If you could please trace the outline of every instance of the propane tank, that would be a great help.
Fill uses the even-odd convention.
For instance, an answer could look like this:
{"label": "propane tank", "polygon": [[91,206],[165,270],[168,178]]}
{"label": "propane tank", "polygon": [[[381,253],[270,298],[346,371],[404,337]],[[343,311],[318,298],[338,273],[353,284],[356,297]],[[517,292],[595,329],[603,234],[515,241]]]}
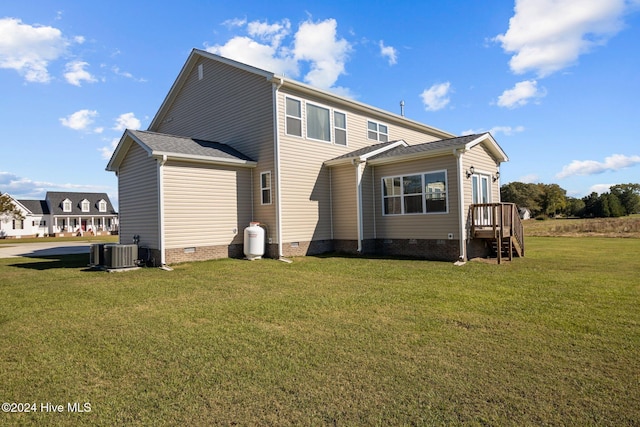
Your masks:
{"label": "propane tank", "polygon": [[260,259],[264,255],[265,241],[265,233],[259,222],[251,222],[249,226],[244,229],[244,254],[248,260]]}

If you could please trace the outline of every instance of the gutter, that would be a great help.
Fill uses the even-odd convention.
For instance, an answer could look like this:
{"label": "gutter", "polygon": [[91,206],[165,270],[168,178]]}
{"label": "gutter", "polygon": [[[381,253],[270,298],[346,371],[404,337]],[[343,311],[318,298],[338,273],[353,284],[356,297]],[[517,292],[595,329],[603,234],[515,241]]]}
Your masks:
{"label": "gutter", "polygon": [[364,230],[363,228],[362,185],[363,165],[365,165],[365,162],[358,159],[353,159],[352,162],[353,166],[355,166],[356,178],[356,193],[357,215],[357,231],[358,235],[357,246],[357,252],[362,255],[363,249]]}
{"label": "gutter", "polygon": [[281,192],[282,188],[281,183],[280,156],[279,131],[278,121],[279,119],[279,113],[277,95],[280,88],[284,83],[284,78],[274,76],[271,80],[272,84],[273,102],[273,107],[274,143],[274,167],[276,178],[276,235],[278,247],[278,258],[281,259],[284,257],[283,253],[282,236],[282,196]]}
{"label": "gutter", "polygon": [[460,253],[458,263],[463,263],[467,261],[466,248],[466,236],[467,232],[466,227],[464,209],[465,211],[464,198],[463,164],[462,155],[467,150],[463,148],[461,149],[454,149],[453,154],[457,160],[457,174],[459,202],[458,200],[459,208],[459,216],[458,220],[459,224],[459,249]]}
{"label": "gutter", "polygon": [[158,159],[158,178],[158,184],[159,204],[158,208],[159,224],[159,239],[158,239],[160,254],[160,258],[161,267],[166,266],[166,257],[164,240],[165,230],[165,220],[164,197],[163,172],[163,168],[167,160],[167,155],[163,155],[161,159]]}

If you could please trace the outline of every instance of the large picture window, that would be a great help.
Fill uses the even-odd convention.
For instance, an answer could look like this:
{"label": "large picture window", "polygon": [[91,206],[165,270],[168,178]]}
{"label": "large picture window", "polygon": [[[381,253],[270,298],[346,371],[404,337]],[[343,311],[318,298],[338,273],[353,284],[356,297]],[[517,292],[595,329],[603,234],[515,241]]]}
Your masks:
{"label": "large picture window", "polygon": [[382,188],[383,210],[383,215],[401,215],[416,214],[445,213],[448,211],[447,204],[447,190],[446,171],[436,171],[423,173],[382,178]]}
{"label": "large picture window", "polygon": [[321,107],[311,104],[307,104],[307,137],[313,139],[330,142],[331,140],[330,115],[330,110],[326,108]]}

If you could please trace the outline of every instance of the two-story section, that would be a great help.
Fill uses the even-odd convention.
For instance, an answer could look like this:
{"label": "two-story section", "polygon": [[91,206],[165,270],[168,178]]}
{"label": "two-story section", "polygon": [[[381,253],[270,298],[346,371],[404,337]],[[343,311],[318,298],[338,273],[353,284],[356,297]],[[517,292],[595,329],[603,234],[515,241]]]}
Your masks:
{"label": "two-story section", "polygon": [[[495,176],[506,155],[489,134],[461,137],[345,97],[339,96],[276,74],[196,49],[191,53],[147,131],[126,130],[107,167],[119,177],[121,240],[128,243],[133,235],[139,235],[141,244],[151,247],[159,264],[242,255],[242,230],[254,221],[265,228],[266,255],[276,257],[334,252],[410,254],[418,257],[456,260],[467,256],[469,206],[473,201],[472,182],[483,183],[483,173]],[[498,182],[492,179],[487,201],[499,202]],[[468,176],[463,172],[476,162],[477,173]]]}

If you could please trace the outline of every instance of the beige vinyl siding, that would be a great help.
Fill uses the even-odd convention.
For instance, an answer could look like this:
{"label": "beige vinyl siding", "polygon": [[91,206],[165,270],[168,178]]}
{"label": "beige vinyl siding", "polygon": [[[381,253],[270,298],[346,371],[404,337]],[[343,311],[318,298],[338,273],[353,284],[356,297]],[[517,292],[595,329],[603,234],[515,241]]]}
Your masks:
{"label": "beige vinyl siding", "polygon": [[163,167],[165,238],[166,249],[189,247],[243,244],[243,231],[251,220],[251,169],[204,165],[189,164],[180,162],[169,162]]}
{"label": "beige vinyl siding", "polygon": [[[459,239],[458,212],[458,203],[456,158],[452,155],[394,164],[375,166],[375,187],[376,201],[375,216],[377,238],[382,239],[448,239],[448,233],[452,233],[455,239]],[[385,177],[415,174],[442,170],[447,170],[447,189],[448,213],[417,214],[411,215],[391,215],[383,216],[382,211],[382,187],[381,180]]]}
{"label": "beige vinyl siding", "polygon": [[[430,134],[418,131],[413,128],[402,128],[400,123],[395,119],[370,116],[342,104],[332,104],[327,99],[294,92],[289,89],[284,89],[279,92],[278,100],[280,147],[282,179],[282,222],[283,242],[306,241],[320,239],[330,239],[332,234],[330,217],[331,211],[329,176],[327,168],[322,164],[326,161],[358,149],[378,143],[367,138],[367,121],[371,119],[389,125],[389,139],[403,139],[411,145],[439,139]],[[347,147],[306,138],[306,101],[345,113],[347,117]],[[302,137],[286,135],[285,118],[285,100],[287,96],[300,100],[302,104]],[[365,239],[373,233],[373,218],[369,221],[365,221]],[[356,194],[355,176],[350,181],[353,188],[353,194]],[[333,178],[334,185],[341,185]],[[340,238],[336,235],[334,229],[334,238]]]}
{"label": "beige vinyl siding", "polygon": [[[170,134],[192,137],[227,144],[258,162],[250,187],[254,189],[253,195],[254,219],[267,225],[271,238],[276,242],[276,199],[278,191],[276,187],[276,173],[274,157],[273,86],[263,77],[208,58],[201,58],[189,72],[185,82],[171,106],[162,118],[158,127],[150,130]],[[260,205],[260,172],[272,171],[272,205]],[[202,65],[203,79],[198,78],[198,65]]]}
{"label": "beige vinyl siding", "polygon": [[[469,151],[463,155],[463,171],[467,172],[472,165],[476,173],[490,176],[494,176],[499,169],[499,164],[497,164],[495,159],[482,144],[478,144]],[[490,180],[491,186],[490,191],[491,203],[497,203],[500,201],[500,194],[499,181]],[[465,180],[464,194],[465,198],[465,205],[468,206],[472,203],[471,180],[466,178],[466,173],[462,173]]]}
{"label": "beige vinyl siding", "polygon": [[361,181],[362,193],[363,228],[363,239],[372,239],[376,237],[375,222],[375,213],[377,205],[377,198],[375,194],[375,168],[370,166],[365,168]]}
{"label": "beige vinyl siding", "polygon": [[157,163],[155,159],[150,158],[145,150],[136,143],[133,143],[119,168],[118,175],[119,205],[119,238],[121,243],[132,244],[134,235],[140,235],[140,244],[155,249],[159,249],[158,192]]}
{"label": "beige vinyl siding", "polygon": [[332,199],[333,225],[334,229],[333,238],[341,240],[356,240],[358,237],[357,206],[356,177],[356,168],[350,164],[343,166],[332,168],[331,175],[332,189],[331,187]]}

